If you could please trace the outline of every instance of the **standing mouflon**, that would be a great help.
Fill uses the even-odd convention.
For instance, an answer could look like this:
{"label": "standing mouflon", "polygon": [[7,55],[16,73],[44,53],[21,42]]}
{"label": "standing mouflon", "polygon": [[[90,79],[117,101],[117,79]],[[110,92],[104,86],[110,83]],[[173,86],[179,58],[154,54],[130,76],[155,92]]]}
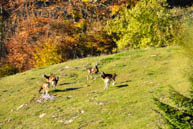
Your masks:
{"label": "standing mouflon", "polygon": [[90,76],[91,80],[93,77],[92,75],[95,75],[94,77],[94,81],[96,79],[96,74],[99,72],[98,64],[96,64],[93,68],[89,68],[88,71],[87,80],[88,80]]}
{"label": "standing mouflon", "polygon": [[116,73],[110,74],[105,74],[103,71],[101,74],[101,78],[103,79],[105,84],[105,89],[104,87],[105,90],[108,89],[108,85],[109,85],[112,79],[113,83],[111,84],[115,85],[115,79],[117,75]]}
{"label": "standing mouflon", "polygon": [[48,90],[50,86],[50,82],[44,82],[41,86],[39,90],[39,95],[42,89],[43,91],[44,89],[44,95],[46,93],[47,96],[48,94]]}
{"label": "standing mouflon", "polygon": [[59,77],[58,76],[54,76],[52,73],[50,76],[48,76],[44,74],[42,75],[45,79],[46,77],[46,81],[52,84],[53,88],[56,89],[56,86],[59,80]]}

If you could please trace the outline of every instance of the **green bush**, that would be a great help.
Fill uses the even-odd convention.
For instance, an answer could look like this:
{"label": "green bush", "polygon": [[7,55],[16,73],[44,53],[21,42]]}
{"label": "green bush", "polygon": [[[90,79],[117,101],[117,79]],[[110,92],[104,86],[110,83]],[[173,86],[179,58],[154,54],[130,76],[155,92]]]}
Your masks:
{"label": "green bush", "polygon": [[1,65],[0,66],[0,77],[2,77],[14,74],[18,72],[18,70],[14,67],[8,64],[3,64]]}
{"label": "green bush", "polygon": [[181,25],[177,18],[173,16],[172,11],[172,10],[166,8],[163,6],[167,3],[163,0],[142,0],[137,3],[136,6],[130,9],[124,8],[120,11],[120,15],[118,16],[114,19],[108,22],[105,28],[109,35],[116,35],[115,41],[120,49],[125,47],[132,48],[137,48],[158,47],[162,47],[175,44],[176,42],[176,37],[178,37],[179,32],[181,28]]}

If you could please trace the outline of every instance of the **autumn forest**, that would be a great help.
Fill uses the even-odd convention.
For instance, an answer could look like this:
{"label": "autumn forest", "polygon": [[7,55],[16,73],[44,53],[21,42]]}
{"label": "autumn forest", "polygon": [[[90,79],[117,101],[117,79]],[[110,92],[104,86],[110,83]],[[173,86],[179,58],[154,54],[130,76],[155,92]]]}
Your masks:
{"label": "autumn forest", "polygon": [[[119,24],[118,27],[122,24],[129,21],[124,19],[121,24],[115,21],[124,15],[124,9],[128,10],[134,8],[139,1],[140,0],[1,0],[1,7],[0,14],[1,12],[0,23],[1,39],[0,46],[1,68],[13,72],[20,72],[28,70],[32,68],[54,64],[66,61],[70,59],[80,58],[88,56],[94,56],[102,54],[109,54],[117,51],[118,46],[117,41],[123,41],[121,39],[125,30],[121,32],[116,28],[112,30],[115,24]],[[172,6],[183,6],[188,4],[192,1],[180,2],[175,2],[171,0],[167,2]],[[140,48],[140,46],[126,45],[135,48]],[[166,46],[162,44],[157,46],[159,47]],[[112,21],[112,22],[107,25],[108,21]],[[130,40],[125,42],[134,42]],[[133,41],[137,43],[141,41]]]}

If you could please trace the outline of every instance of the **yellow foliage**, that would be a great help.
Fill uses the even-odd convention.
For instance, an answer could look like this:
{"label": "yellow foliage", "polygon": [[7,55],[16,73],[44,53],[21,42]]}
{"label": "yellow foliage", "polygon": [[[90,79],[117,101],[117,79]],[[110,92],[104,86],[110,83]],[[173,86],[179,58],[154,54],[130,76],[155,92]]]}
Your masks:
{"label": "yellow foliage", "polygon": [[81,1],[87,3],[88,2],[92,2],[94,0],[83,0]]}
{"label": "yellow foliage", "polygon": [[117,5],[115,5],[112,7],[112,11],[111,16],[117,13],[119,10],[121,6]]}
{"label": "yellow foliage", "polygon": [[75,22],[74,25],[76,27],[81,28],[86,25],[87,25],[87,24],[85,20],[80,20],[79,22]]}
{"label": "yellow foliage", "polygon": [[70,43],[76,43],[77,42],[76,39],[71,36],[68,36],[68,35],[64,37],[64,40]]}
{"label": "yellow foliage", "polygon": [[34,66],[36,67],[40,67],[54,64],[61,63],[62,61],[62,56],[58,51],[59,48],[57,47],[57,43],[53,41],[49,40],[47,41],[43,44],[39,43],[39,45],[36,49],[36,53],[32,54],[34,55],[35,62],[34,60]]}

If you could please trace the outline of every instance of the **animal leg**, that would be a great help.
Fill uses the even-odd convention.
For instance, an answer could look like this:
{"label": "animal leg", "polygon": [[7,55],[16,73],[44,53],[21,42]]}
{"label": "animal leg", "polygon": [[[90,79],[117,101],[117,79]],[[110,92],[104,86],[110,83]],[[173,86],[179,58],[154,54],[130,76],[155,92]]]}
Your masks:
{"label": "animal leg", "polygon": [[45,92],[47,96],[48,94],[48,87],[45,87]]}
{"label": "animal leg", "polygon": [[94,75],[94,79],[92,80],[96,80],[96,75]]}
{"label": "animal leg", "polygon": [[112,84],[114,86],[116,83],[114,80]]}
{"label": "animal leg", "polygon": [[48,89],[46,89],[46,95],[48,95]]}
{"label": "animal leg", "polygon": [[53,89],[56,90],[56,83],[54,82],[52,82]]}
{"label": "animal leg", "polygon": [[105,80],[105,86],[104,90],[107,90],[108,89],[109,81],[110,80]]}
{"label": "animal leg", "polygon": [[89,79],[89,75],[87,75],[87,81]]}
{"label": "animal leg", "polygon": [[105,87],[104,90],[107,90],[108,88],[108,83],[105,83]]}
{"label": "animal leg", "polygon": [[89,80],[89,76],[92,80],[92,75],[88,74],[87,79],[88,80]]}

